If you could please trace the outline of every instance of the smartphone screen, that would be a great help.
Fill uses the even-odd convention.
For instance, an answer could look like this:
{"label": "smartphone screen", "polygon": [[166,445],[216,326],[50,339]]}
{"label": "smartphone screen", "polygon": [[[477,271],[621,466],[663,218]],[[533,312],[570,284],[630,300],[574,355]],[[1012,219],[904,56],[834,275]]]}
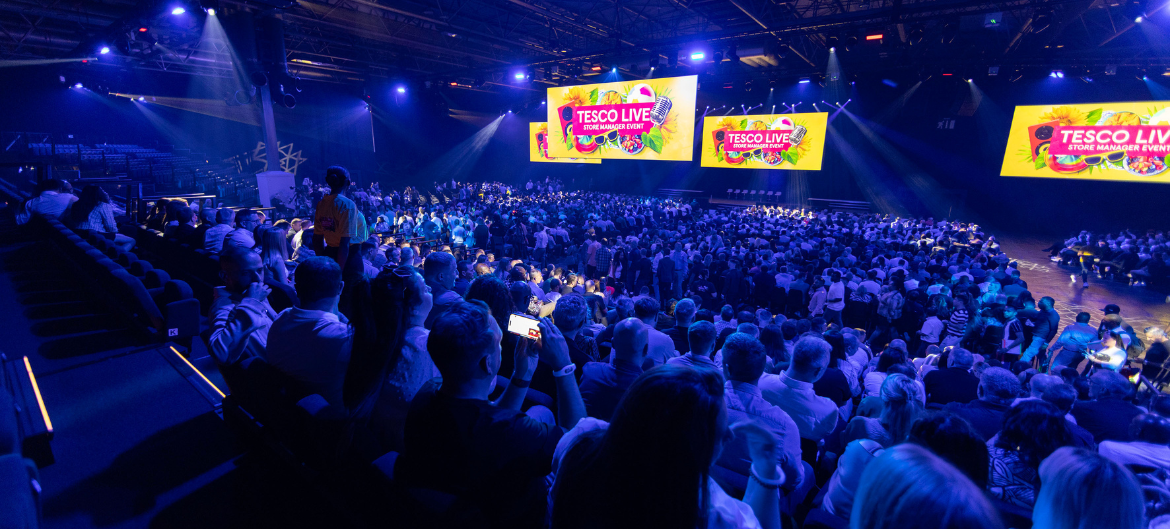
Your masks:
{"label": "smartphone screen", "polygon": [[523,314],[514,313],[510,315],[508,323],[508,332],[534,340],[540,339],[540,332],[537,319]]}

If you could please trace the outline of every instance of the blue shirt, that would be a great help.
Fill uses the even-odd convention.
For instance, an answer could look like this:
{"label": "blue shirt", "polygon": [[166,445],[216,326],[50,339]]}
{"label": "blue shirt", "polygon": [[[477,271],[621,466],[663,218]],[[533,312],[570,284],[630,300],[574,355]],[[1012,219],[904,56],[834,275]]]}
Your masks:
{"label": "blue shirt", "polygon": [[[729,424],[733,424],[741,420],[752,418],[757,420],[770,430],[779,442],[782,450],[777,452],[778,456],[788,452],[797,462],[801,459],[800,433],[796,423],[784,410],[766,401],[759,387],[754,384],[730,380],[725,383],[724,398],[727,410]],[[736,485],[741,490],[746,488],[751,466],[751,459],[746,440],[737,436],[725,446],[716,464],[742,478]],[[803,470],[804,465],[798,465]]]}

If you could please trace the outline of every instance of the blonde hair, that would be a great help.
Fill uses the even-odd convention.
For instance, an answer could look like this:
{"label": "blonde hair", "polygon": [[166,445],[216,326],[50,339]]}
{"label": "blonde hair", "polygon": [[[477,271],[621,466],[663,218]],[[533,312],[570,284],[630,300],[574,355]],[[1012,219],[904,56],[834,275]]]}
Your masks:
{"label": "blonde hair", "polygon": [[925,411],[925,397],[924,390],[917,381],[905,375],[898,373],[890,373],[881,386],[880,395],[884,405],[880,417],[880,421],[887,429],[891,435],[894,443],[901,443],[906,439],[916,418]]}
{"label": "blonde hair", "polygon": [[935,529],[943,527],[950,529],[1002,529],[1003,525],[997,512],[978,487],[964,474],[949,463],[919,445],[905,443],[886,450],[866,467],[861,479],[850,519],[850,529]]}
{"label": "blonde hair", "polygon": [[1130,471],[1095,452],[1073,447],[1062,447],[1055,451],[1040,464],[1039,473],[1042,486],[1036,499],[1033,517],[1034,529],[1089,529],[1108,526],[1113,529],[1142,529],[1146,528],[1144,497],[1138,482]]}

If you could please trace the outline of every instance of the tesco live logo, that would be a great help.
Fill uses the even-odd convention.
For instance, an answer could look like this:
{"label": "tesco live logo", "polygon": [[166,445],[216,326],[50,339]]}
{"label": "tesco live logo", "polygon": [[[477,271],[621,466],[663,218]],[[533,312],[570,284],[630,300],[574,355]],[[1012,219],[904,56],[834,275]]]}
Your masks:
{"label": "tesco live logo", "polygon": [[1130,156],[1164,156],[1170,153],[1170,126],[1165,125],[1149,126],[1128,126],[1056,126],[1052,136],[1049,153],[1056,155],[1082,155],[1115,151],[1124,151]]}
{"label": "tesco live logo", "polygon": [[763,130],[761,131],[726,131],[724,141],[724,150],[730,152],[737,152],[759,150],[766,152],[786,151],[792,146],[791,137],[793,131]]}

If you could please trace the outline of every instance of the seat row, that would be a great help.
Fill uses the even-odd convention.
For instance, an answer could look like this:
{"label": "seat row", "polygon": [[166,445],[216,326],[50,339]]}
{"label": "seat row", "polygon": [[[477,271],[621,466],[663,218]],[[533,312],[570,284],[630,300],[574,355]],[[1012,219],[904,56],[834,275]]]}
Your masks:
{"label": "seat row", "polygon": [[727,197],[743,200],[750,200],[758,202],[779,202],[783,193],[779,191],[763,190],[759,190],[737,189],[729,188],[727,191]]}
{"label": "seat row", "polygon": [[73,231],[57,220],[39,218],[34,222],[57,244],[88,279],[95,294],[128,316],[130,320],[159,341],[187,341],[200,333],[200,304],[187,283],[181,280],[172,279],[169,274],[130,252],[123,252],[101,234],[85,230]]}

